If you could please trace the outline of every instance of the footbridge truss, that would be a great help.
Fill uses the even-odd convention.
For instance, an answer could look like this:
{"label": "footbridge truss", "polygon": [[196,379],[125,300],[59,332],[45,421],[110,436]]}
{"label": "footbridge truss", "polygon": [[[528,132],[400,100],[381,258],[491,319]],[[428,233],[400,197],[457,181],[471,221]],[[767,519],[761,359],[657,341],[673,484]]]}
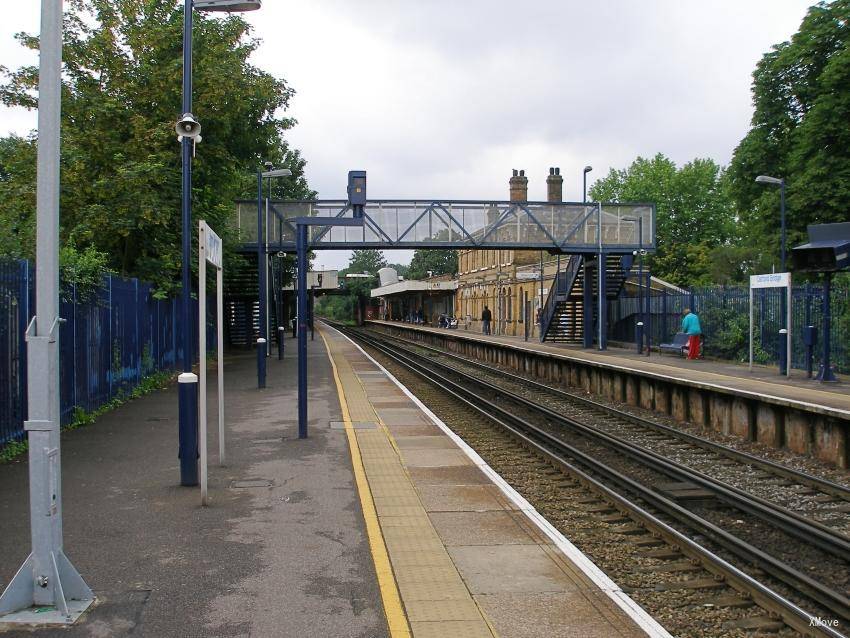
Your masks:
{"label": "footbridge truss", "polygon": [[[324,226],[317,222],[322,218],[339,221],[353,217],[353,209],[346,200],[291,201],[271,200],[258,210],[257,200],[236,201],[236,222],[244,250],[254,252],[258,250],[296,252],[296,218],[316,218],[308,228],[308,246],[310,250],[375,248],[380,249],[533,249],[565,254],[596,253],[629,254],[638,249],[654,250],[655,246],[655,205],[640,203],[570,203],[442,200],[369,200],[364,208],[362,226]],[[258,246],[258,232],[262,232],[262,247]]]}

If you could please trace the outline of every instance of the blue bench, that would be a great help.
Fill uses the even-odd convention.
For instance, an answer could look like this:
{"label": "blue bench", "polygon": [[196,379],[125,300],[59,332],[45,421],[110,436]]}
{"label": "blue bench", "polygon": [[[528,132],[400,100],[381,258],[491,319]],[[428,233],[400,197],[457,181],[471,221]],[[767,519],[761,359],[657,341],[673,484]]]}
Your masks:
{"label": "blue bench", "polygon": [[663,343],[658,346],[660,352],[670,352],[684,356],[688,348],[689,335],[685,333],[677,333],[674,337],[673,342],[669,343]]}

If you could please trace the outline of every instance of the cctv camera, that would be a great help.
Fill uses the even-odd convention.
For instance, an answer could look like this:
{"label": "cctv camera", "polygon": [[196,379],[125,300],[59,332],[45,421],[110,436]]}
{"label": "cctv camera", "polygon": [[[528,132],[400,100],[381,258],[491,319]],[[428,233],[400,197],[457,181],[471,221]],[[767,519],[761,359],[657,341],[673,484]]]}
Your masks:
{"label": "cctv camera", "polygon": [[178,136],[193,139],[199,137],[201,130],[201,126],[191,113],[186,113],[175,126]]}

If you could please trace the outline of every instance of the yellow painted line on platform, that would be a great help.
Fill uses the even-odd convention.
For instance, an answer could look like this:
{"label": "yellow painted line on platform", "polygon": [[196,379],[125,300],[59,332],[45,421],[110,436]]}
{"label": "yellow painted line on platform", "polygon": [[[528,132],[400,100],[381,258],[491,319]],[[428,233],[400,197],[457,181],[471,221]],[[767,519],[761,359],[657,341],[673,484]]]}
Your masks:
{"label": "yellow painted line on platform", "polygon": [[374,502],[364,469],[359,446],[352,424],[342,383],[326,337],[320,328],[319,333],[325,345],[329,360],[331,364],[350,450],[354,474],[365,522],[370,548],[375,566],[379,587],[390,634],[394,638],[410,638],[411,634],[407,618],[403,608],[399,591],[392,569],[386,545],[379,522]]}

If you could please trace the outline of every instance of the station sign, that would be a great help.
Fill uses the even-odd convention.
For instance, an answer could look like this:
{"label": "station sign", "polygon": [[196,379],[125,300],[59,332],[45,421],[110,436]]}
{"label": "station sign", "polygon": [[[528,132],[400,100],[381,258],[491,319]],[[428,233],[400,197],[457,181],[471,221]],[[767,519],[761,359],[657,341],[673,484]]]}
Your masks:
{"label": "station sign", "polygon": [[223,248],[221,238],[204,222],[205,250],[206,260],[217,268],[222,268],[222,258]]}
{"label": "station sign", "polygon": [[786,272],[784,273],[775,273],[756,275],[752,275],[750,278],[750,287],[755,289],[760,288],[766,288],[789,287],[791,284],[791,273]]}

